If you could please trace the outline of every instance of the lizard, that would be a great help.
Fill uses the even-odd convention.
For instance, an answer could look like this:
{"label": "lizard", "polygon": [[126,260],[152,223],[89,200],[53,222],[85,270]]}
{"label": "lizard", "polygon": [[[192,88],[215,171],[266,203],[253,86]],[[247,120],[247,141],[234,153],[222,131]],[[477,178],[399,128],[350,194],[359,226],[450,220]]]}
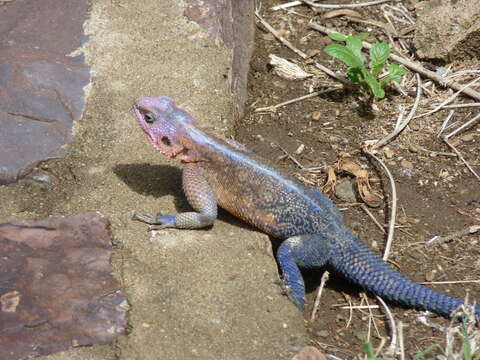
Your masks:
{"label": "lizard", "polygon": [[[153,216],[135,213],[133,219],[150,224],[152,229],[168,228],[195,229],[211,226],[216,219],[218,206],[265,233],[281,241],[276,256],[282,275],[283,286],[292,302],[302,311],[305,305],[305,286],[301,270],[306,269],[322,268],[328,265],[347,279],[362,288],[389,301],[420,310],[427,310],[448,318],[464,301],[434,291],[410,280],[392,268],[346,227],[342,215],[334,203],[318,190],[307,187],[288,175],[279,171],[246,147],[232,140],[219,137],[206,130],[192,115],[178,107],[169,96],[139,98],[134,104],[133,111],[138,122],[151,144],[159,153],[183,163],[182,180],[183,192],[194,211]],[[480,305],[475,308],[476,318],[480,318]]]}

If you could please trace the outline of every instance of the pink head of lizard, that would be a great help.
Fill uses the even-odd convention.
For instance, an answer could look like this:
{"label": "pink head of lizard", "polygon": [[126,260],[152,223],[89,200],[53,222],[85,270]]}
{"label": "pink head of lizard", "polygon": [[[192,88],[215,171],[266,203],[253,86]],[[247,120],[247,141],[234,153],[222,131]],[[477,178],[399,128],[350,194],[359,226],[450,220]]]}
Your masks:
{"label": "pink head of lizard", "polygon": [[157,97],[146,97],[138,99],[133,108],[136,117],[139,124],[156,150],[167,157],[174,158],[184,161],[193,161],[188,154],[188,147],[187,128],[189,128],[195,123],[195,119],[190,115],[176,106],[171,98],[166,96],[161,96]]}

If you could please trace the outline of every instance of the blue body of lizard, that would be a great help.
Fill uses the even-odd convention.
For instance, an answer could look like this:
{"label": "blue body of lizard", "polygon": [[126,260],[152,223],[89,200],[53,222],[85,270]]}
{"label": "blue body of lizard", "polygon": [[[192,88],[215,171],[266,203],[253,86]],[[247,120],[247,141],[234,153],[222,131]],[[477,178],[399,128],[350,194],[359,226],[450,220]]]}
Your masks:
{"label": "blue body of lizard", "polygon": [[[136,214],[137,219],[163,227],[186,228],[199,228],[212,225],[217,215],[217,204],[238,217],[274,237],[283,240],[277,251],[277,257],[290,298],[300,310],[304,308],[305,287],[300,269],[318,268],[328,265],[352,282],[381,297],[415,309],[428,310],[447,317],[464,301],[438,293],[409,280],[393,269],[345,227],[342,216],[332,201],[318,191],[306,187],[290,177],[281,173],[240,144],[219,138],[204,131],[194,118],[178,108],[169,97],[140,98],[134,107],[136,117],[154,147],[165,156],[178,159],[184,163],[183,188],[189,202],[195,211],[173,215],[165,215],[154,218]],[[480,315],[480,306],[475,311]]]}

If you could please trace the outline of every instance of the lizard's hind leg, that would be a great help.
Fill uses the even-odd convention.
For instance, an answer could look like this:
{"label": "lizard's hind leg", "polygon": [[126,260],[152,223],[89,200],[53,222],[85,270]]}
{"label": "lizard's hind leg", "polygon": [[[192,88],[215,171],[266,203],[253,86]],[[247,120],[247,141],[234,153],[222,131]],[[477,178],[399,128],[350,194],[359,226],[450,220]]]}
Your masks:
{"label": "lizard's hind leg", "polygon": [[323,266],[329,261],[331,248],[327,239],[323,239],[321,234],[307,234],[305,235],[294,236],[285,240],[280,246],[277,252],[277,259],[283,275],[283,281],[289,297],[292,301],[300,310],[304,310],[305,294],[305,287],[303,278],[299,268],[318,268]]}

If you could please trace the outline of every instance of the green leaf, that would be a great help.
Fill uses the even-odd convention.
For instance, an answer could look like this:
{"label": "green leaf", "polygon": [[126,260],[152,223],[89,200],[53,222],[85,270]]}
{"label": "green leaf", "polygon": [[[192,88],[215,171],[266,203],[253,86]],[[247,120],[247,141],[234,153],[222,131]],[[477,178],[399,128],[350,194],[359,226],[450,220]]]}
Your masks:
{"label": "green leaf", "polygon": [[354,55],[362,62],[362,65],[365,61],[365,57],[361,54],[362,45],[361,41],[367,37],[368,37],[368,33],[360,33],[362,34],[353,35],[349,35],[346,40],[346,47],[351,50]]}
{"label": "green leaf", "polygon": [[363,344],[363,350],[369,359],[373,358],[375,356],[374,353],[372,344],[368,341]]}
{"label": "green leaf", "polygon": [[381,99],[385,97],[385,93],[382,87],[375,78],[369,71],[365,71],[363,74],[367,83],[372,91],[375,97]]}
{"label": "green leaf", "polygon": [[354,83],[360,84],[364,83],[366,84],[362,74],[362,71],[358,68],[350,68],[347,72],[347,77]]}
{"label": "green leaf", "polygon": [[367,357],[365,358],[368,360],[384,360],[384,358],[377,358],[375,355],[371,342],[367,341],[363,344],[363,350],[365,353]]}
{"label": "green leaf", "polygon": [[356,35],[350,35],[351,38],[359,39],[361,41],[365,39],[369,36],[369,33],[365,32],[364,33],[360,33]]}
{"label": "green leaf", "polygon": [[370,57],[370,68],[372,73],[375,77],[379,75],[383,68],[385,63],[389,56],[390,52],[390,48],[389,44],[381,42],[382,43],[374,43],[371,48],[369,53]]}
{"label": "green leaf", "polygon": [[346,41],[347,37],[348,36],[340,33],[330,33],[332,34],[328,34],[328,37],[333,40],[336,41]]}
{"label": "green leaf", "polygon": [[371,60],[371,62],[377,64],[381,63],[385,63],[389,56],[390,52],[390,47],[388,43],[381,42],[379,43],[374,43],[371,48],[369,53]]}
{"label": "green leaf", "polygon": [[363,67],[363,63],[352,53],[352,51],[343,45],[337,44],[331,44],[324,47],[324,52],[331,56],[339,59],[344,62],[347,66],[352,67]]}
{"label": "green leaf", "polygon": [[384,87],[389,83],[393,81],[397,83],[401,81],[402,76],[407,73],[409,72],[398,64],[389,64],[388,67],[388,73],[386,77],[381,81],[381,86]]}
{"label": "green leaf", "polygon": [[418,360],[423,358],[434,350],[438,350],[444,355],[446,354],[439,344],[434,344],[432,345],[431,345],[422,351],[416,354],[413,358],[413,360]]}
{"label": "green leaf", "polygon": [[464,319],[464,323],[461,331],[463,338],[463,347],[462,345],[463,351],[463,355],[465,360],[471,360],[473,359],[472,354],[472,349],[467,329],[466,320],[467,319]]}

